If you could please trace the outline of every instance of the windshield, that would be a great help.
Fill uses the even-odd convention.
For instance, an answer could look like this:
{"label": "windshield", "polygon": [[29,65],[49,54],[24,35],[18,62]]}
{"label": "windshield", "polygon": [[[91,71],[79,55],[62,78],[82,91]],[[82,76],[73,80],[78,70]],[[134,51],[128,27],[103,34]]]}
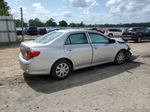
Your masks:
{"label": "windshield", "polygon": [[35,40],[33,41],[37,43],[45,44],[51,41],[56,38],[62,34],[62,32],[51,32],[43,36],[38,38]]}

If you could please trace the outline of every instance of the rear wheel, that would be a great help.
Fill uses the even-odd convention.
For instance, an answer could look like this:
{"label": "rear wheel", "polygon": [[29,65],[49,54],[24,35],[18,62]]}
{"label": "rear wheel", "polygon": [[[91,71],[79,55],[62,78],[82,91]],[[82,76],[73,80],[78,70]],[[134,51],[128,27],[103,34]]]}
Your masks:
{"label": "rear wheel", "polygon": [[118,52],[115,58],[114,63],[119,65],[124,63],[126,58],[125,52],[122,50]]}
{"label": "rear wheel", "polygon": [[71,64],[66,60],[63,59],[58,61],[53,65],[51,72],[51,73],[52,78],[59,80],[64,79],[67,77],[68,77],[69,73],[70,75],[71,69]]}
{"label": "rear wheel", "polygon": [[126,42],[129,40],[126,40],[122,39]]}
{"label": "rear wheel", "polygon": [[138,37],[136,41],[138,43],[140,43],[142,41],[141,37]]}
{"label": "rear wheel", "polygon": [[113,34],[111,33],[107,36],[112,37],[113,37]]}

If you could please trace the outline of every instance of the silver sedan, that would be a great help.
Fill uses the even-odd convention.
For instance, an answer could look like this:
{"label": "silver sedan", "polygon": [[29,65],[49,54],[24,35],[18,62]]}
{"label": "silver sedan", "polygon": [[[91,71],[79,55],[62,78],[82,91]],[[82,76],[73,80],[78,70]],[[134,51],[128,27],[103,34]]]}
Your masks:
{"label": "silver sedan", "polygon": [[63,79],[67,77],[71,72],[73,70],[75,70],[83,68],[97,65],[106,63],[113,62],[116,64],[121,64],[125,62],[126,60],[130,59],[131,55],[130,49],[128,45],[122,40],[116,39],[110,39],[102,34],[97,32],[86,30],[60,30],[58,31],[54,31],[47,34],[35,40],[21,43],[20,48],[19,59],[21,67],[24,71],[25,73],[33,75],[36,74],[40,74],[38,75],[45,74],[50,74],[53,78],[58,79]]}

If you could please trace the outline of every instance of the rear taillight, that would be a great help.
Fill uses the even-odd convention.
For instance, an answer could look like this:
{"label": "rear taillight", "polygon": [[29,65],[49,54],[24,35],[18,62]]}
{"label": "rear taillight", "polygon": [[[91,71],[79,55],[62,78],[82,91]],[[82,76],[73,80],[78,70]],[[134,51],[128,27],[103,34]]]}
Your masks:
{"label": "rear taillight", "polygon": [[136,33],[138,33],[134,31],[130,33],[134,34]]}
{"label": "rear taillight", "polygon": [[39,56],[40,52],[38,51],[26,51],[25,54],[26,59],[27,58],[31,58]]}

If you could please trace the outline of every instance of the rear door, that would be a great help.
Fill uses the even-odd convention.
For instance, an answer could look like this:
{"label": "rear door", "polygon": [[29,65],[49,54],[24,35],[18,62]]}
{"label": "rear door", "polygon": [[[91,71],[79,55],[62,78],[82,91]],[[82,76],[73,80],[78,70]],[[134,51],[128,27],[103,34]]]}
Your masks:
{"label": "rear door", "polygon": [[74,62],[76,66],[76,67],[85,66],[91,64],[92,58],[92,48],[90,44],[89,44],[85,33],[84,32],[82,33],[78,33],[70,34],[66,40],[64,47],[66,53]]}
{"label": "rear door", "polygon": [[89,35],[90,41],[91,39],[91,43],[93,50],[93,58],[92,62],[93,64],[100,63],[110,62],[114,60],[115,54],[115,50],[112,49],[115,49],[115,44],[109,44],[109,39],[103,35],[102,35],[98,33],[95,33],[91,32],[93,33],[88,33]]}

